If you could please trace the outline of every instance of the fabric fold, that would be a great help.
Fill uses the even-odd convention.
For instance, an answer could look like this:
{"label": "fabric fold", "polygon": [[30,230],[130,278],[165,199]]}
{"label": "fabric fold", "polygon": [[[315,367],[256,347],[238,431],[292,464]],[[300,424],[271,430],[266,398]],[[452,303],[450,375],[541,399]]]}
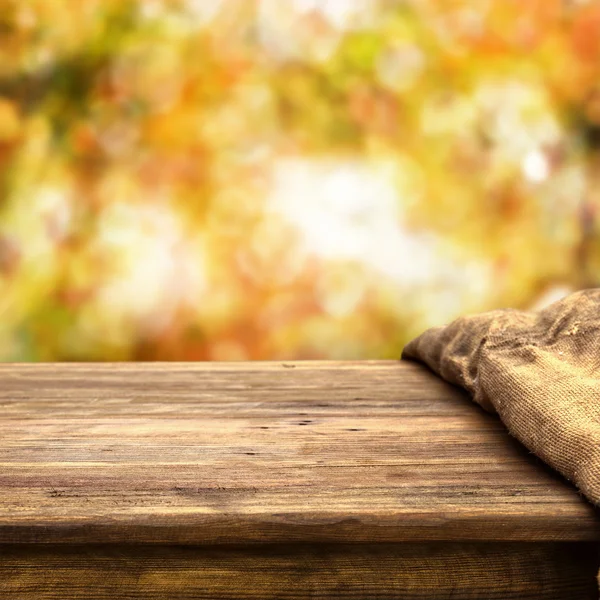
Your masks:
{"label": "fabric fold", "polygon": [[485,410],[497,413],[510,432],[530,450],[576,485],[593,504],[600,505],[600,289],[591,289],[575,293],[539,311],[524,311],[505,309],[459,318],[448,325],[427,330],[403,349],[402,358],[422,361],[445,380],[466,389]]}
{"label": "fabric fold", "polygon": [[[589,501],[600,507],[600,289],[590,289],[575,293],[539,311],[524,311],[504,309],[459,318],[448,325],[427,330],[404,348],[401,358],[421,361],[448,382],[465,388],[477,403],[490,412],[497,413],[510,432],[532,452],[576,485]],[[597,577],[600,588],[600,572]]]}

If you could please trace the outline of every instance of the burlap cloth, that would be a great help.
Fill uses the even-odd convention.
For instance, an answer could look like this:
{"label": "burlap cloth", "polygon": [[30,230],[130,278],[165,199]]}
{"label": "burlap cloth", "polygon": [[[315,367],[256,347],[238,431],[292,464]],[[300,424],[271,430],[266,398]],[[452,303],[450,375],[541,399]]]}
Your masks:
{"label": "burlap cloth", "polygon": [[422,361],[445,380],[465,388],[484,409],[497,413],[510,432],[530,450],[576,485],[593,504],[600,505],[600,289],[590,289],[574,293],[542,310],[529,312],[510,309],[504,309],[460,318],[445,326],[430,329],[404,347],[402,358]]}

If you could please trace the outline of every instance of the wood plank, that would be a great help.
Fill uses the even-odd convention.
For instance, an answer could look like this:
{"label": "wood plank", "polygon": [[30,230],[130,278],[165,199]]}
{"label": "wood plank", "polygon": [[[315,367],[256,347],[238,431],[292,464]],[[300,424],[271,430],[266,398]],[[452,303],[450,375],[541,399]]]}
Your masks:
{"label": "wood plank", "polygon": [[83,543],[234,544],[274,542],[398,542],[432,540],[486,540],[569,541],[600,540],[600,517],[571,486],[511,439],[499,421],[472,403],[461,391],[446,384],[417,364],[394,361],[338,362],[305,362],[289,363],[0,364],[0,542]]}
{"label": "wood plank", "polygon": [[0,597],[6,600],[113,600],[118,598],[151,600],[218,599],[325,599],[472,600],[592,600],[597,598],[596,572],[599,564],[597,550],[589,543],[445,543],[315,546],[307,545],[243,548],[222,547],[48,546],[29,545],[0,547]]}

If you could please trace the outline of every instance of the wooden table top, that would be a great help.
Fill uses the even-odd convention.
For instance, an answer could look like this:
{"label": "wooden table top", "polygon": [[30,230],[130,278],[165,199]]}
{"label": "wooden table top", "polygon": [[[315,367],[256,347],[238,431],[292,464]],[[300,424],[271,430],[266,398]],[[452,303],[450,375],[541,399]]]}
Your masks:
{"label": "wooden table top", "polygon": [[418,364],[393,361],[333,362],[300,362],[206,363],[0,364],[0,542],[207,544],[244,544],[260,542],[391,542],[424,540],[555,541],[600,540],[600,515],[567,482],[544,465],[507,434],[499,420],[472,403],[464,393],[443,382]]}

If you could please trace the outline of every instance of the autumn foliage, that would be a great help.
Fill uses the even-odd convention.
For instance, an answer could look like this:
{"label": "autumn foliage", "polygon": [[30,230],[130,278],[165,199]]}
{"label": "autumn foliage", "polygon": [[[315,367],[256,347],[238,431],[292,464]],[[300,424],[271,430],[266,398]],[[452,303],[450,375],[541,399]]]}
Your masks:
{"label": "autumn foliage", "polygon": [[206,3],[201,0],[3,0],[0,18],[0,360],[167,360],[396,357],[409,337],[464,312],[503,306],[528,307],[570,290],[599,285],[600,129],[600,3],[571,0],[489,0],[477,3],[448,0],[224,0]]}

